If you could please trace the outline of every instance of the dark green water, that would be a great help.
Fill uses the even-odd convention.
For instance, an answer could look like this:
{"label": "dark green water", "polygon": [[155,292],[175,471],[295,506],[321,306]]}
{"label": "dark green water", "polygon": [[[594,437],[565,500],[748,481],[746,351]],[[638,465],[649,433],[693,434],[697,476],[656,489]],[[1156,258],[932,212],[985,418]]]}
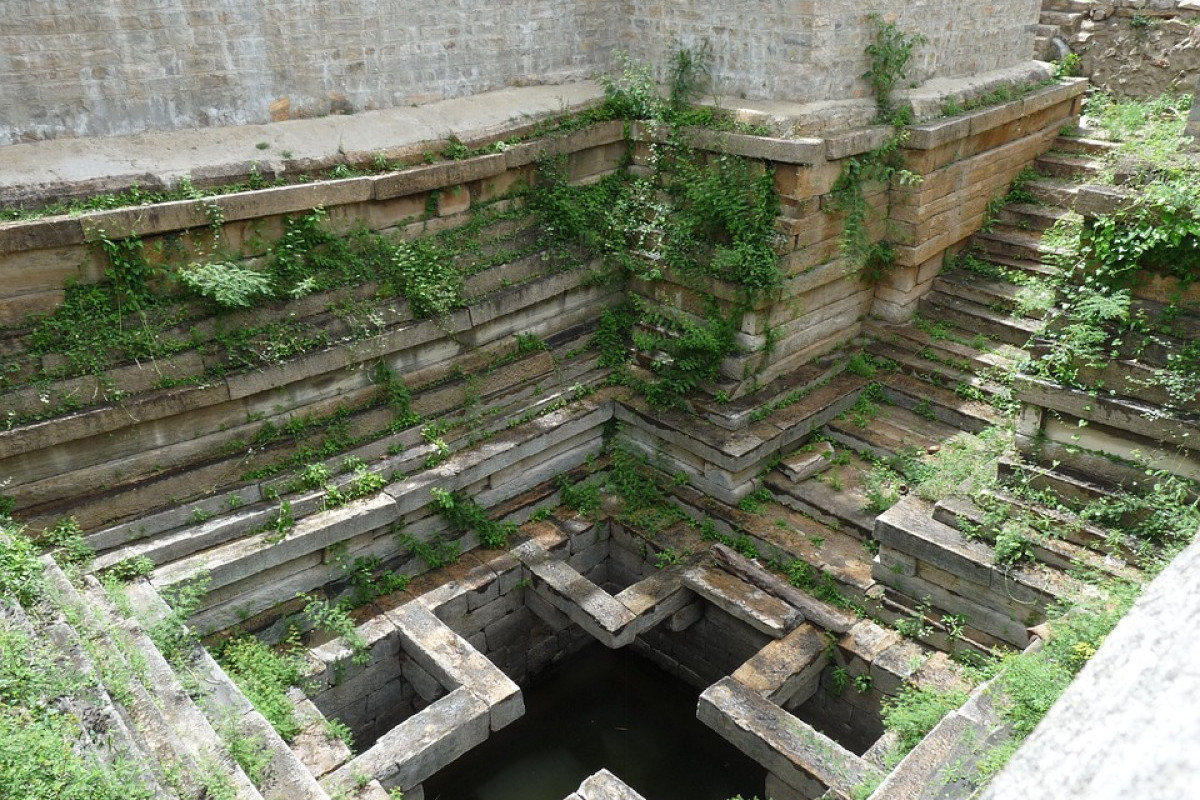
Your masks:
{"label": "dark green water", "polygon": [[739,794],[747,799],[762,794],[766,772],[695,718],[698,692],[649,662],[625,650],[613,651],[596,644],[569,659],[536,685],[525,690],[526,715],[423,784],[426,800],[560,800],[578,788],[583,779],[605,767],[649,800],[725,800]]}

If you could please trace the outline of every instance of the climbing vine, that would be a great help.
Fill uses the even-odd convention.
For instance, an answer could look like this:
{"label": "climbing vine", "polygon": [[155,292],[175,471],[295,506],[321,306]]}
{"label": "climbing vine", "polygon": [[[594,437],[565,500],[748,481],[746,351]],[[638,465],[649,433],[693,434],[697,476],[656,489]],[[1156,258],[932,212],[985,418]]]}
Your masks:
{"label": "climbing vine", "polygon": [[903,127],[911,121],[911,109],[896,106],[893,100],[894,89],[904,80],[915,49],[926,41],[923,35],[906,33],[877,14],[869,14],[868,19],[874,29],[872,40],[865,49],[870,65],[863,76],[871,86],[876,101],[878,122],[893,126],[893,133],[884,144],[864,154],[848,158],[830,194],[832,210],[843,214],[843,230],[840,242],[840,249],[850,271],[857,272],[870,282],[878,282],[894,263],[894,248],[886,241],[875,241],[870,230],[871,207],[864,188],[875,183],[885,188],[895,183],[905,186],[918,184],[922,178],[904,167],[900,149],[907,137]]}

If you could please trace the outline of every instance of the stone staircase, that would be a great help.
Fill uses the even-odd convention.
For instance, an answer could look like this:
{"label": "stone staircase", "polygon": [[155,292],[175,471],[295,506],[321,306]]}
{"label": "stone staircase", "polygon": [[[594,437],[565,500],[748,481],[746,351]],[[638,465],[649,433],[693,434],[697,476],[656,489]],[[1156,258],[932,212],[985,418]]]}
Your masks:
{"label": "stone staircase", "polygon": [[1079,32],[1084,21],[1088,18],[1093,4],[1088,0],[1043,0],[1038,23],[1034,26],[1035,42],[1035,53],[1039,59],[1050,61],[1062,60],[1064,51],[1073,36]]}

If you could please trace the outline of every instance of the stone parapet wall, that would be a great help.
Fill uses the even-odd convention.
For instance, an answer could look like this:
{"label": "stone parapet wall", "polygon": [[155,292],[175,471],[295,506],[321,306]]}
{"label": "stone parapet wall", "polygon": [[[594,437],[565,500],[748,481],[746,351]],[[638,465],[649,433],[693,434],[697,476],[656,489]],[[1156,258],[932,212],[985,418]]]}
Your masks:
{"label": "stone parapet wall", "polygon": [[907,33],[923,35],[928,41],[916,50],[909,74],[914,85],[935,78],[956,78],[1024,63],[1033,57],[1033,40],[1029,27],[1037,20],[1038,0],[973,3],[938,2],[915,4],[883,0],[865,2],[790,0],[728,4],[711,1],[676,6],[647,0],[628,0],[623,6],[629,22],[619,35],[619,45],[637,59],[658,64],[679,45],[694,48],[708,40],[713,52],[712,75],[717,92],[733,96],[816,102],[872,97],[863,76],[869,64],[864,49],[872,39],[866,16],[875,12]]}
{"label": "stone parapet wall", "polygon": [[437,8],[406,0],[283,3],[277,0],[199,2],[195,1],[105,0],[82,10],[63,0],[21,0],[8,9],[0,56],[0,144],[66,136],[92,136],[222,125],[238,125],[393,107],[473,94],[507,85],[579,80],[610,69],[615,47],[648,64],[667,65],[677,48],[712,44],[714,90],[733,96],[813,102],[869,97],[864,51],[870,36],[866,15],[874,12],[927,39],[914,57],[913,81],[961,77],[1020,64],[1031,59],[1038,0],[1009,0],[970,5],[944,0],[916,5],[884,0],[867,3],[750,2],[729,6],[709,2],[685,7],[640,0],[579,0],[495,6],[475,1]]}
{"label": "stone parapet wall", "polygon": [[403,0],[292,1],[104,0],[82,8],[65,0],[20,0],[6,7],[6,25],[0,44],[0,143],[64,136],[112,135],[142,131],[251,123],[394,107],[471,94],[515,83],[551,83],[583,78],[605,68],[616,42],[610,1],[600,0],[496,5],[474,1],[444,7]]}

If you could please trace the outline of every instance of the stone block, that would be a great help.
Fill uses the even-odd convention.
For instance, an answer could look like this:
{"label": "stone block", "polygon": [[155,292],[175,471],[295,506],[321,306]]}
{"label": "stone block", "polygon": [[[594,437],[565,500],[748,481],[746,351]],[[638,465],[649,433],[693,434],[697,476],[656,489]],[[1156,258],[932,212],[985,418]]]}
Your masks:
{"label": "stone block", "polygon": [[463,686],[487,704],[491,729],[495,731],[511,723],[524,714],[523,698],[518,687],[487,659],[464,639],[449,628],[423,605],[414,601],[387,612],[388,617],[396,625],[405,653],[448,688]]}
{"label": "stone block", "polygon": [[698,566],[687,571],[683,578],[684,585],[727,613],[757,630],[776,639],[781,638],[798,625],[803,619],[799,612],[782,601],[722,570]]}
{"label": "stone block", "polygon": [[642,796],[606,769],[603,769],[584,780],[575,794],[582,800],[645,800]]}
{"label": "stone block", "polygon": [[448,161],[366,179],[373,184],[373,199],[380,200],[459,185],[501,174],[507,169],[505,153],[478,156],[458,161]]}
{"label": "stone block", "polygon": [[802,790],[811,786],[811,780],[848,795],[854,788],[865,781],[883,777],[880,771],[786,711],[730,678],[724,678],[706,689],[700,697],[697,714],[699,719],[790,786]]}
{"label": "stone block", "polygon": [[348,789],[356,784],[358,775],[367,775],[379,781],[385,788],[398,787],[403,790],[417,785],[487,738],[489,729],[487,706],[466,688],[459,688],[406,720],[385,734],[369,749],[327,777],[325,783],[332,789]]}
{"label": "stone block", "polygon": [[816,627],[806,623],[798,627],[782,639],[771,641],[733,673],[733,679],[778,705],[801,704],[816,690],[820,674],[828,662],[826,643]]}

